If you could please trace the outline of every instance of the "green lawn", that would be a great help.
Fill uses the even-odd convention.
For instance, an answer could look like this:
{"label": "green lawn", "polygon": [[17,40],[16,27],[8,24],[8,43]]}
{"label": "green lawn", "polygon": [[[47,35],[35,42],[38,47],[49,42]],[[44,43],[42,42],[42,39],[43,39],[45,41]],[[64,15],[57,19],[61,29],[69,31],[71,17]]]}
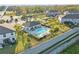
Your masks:
{"label": "green lawn", "polygon": [[75,43],[75,44],[69,47],[60,53],[63,54],[79,54],[79,43]]}
{"label": "green lawn", "polygon": [[11,54],[15,53],[15,51],[16,45],[11,46],[13,47],[7,46],[5,47],[0,49],[0,54]]}
{"label": "green lawn", "polygon": [[[27,36],[24,38],[24,36],[21,35],[17,35],[16,41],[17,40],[17,43],[11,46],[11,45],[6,46],[3,48],[0,49],[0,54],[14,54],[14,53],[18,53],[24,50],[24,49],[27,49],[29,47],[29,43],[27,42]],[[23,38],[24,38],[24,39]]]}

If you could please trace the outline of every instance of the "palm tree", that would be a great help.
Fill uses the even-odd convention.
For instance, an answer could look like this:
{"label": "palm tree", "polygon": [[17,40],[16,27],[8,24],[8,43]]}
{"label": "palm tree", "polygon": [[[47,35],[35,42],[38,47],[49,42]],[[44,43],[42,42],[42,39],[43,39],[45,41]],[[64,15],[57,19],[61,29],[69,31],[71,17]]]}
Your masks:
{"label": "palm tree", "polygon": [[22,26],[23,25],[18,24],[17,23],[14,27],[17,33],[19,34],[20,30],[21,32]]}

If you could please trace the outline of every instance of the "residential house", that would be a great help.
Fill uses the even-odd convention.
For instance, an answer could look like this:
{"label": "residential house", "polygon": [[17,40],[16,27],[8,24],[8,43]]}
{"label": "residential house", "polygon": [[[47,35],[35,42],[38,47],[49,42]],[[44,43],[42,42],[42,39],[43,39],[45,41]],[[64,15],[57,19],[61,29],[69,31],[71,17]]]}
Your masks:
{"label": "residential house", "polygon": [[79,11],[73,10],[68,10],[70,11],[66,11],[64,12],[65,16],[67,14],[79,14]]}
{"label": "residential house", "polygon": [[49,16],[56,17],[61,14],[60,12],[55,10],[50,10],[52,11],[46,11],[46,15]]}
{"label": "residential house", "polygon": [[59,17],[59,21],[63,23],[66,22],[73,22],[71,23],[75,24],[79,23],[79,14],[69,14],[62,17]]}
{"label": "residential house", "polygon": [[16,39],[15,31],[12,30],[4,27],[0,26],[0,49],[3,44],[6,45],[4,44],[8,43],[6,44],[15,43]]}
{"label": "residential house", "polygon": [[33,22],[28,22],[24,28],[24,31],[28,32],[31,36],[32,35],[37,38],[41,38],[49,34],[50,34],[50,28],[43,26],[38,22],[36,21],[31,21]]}

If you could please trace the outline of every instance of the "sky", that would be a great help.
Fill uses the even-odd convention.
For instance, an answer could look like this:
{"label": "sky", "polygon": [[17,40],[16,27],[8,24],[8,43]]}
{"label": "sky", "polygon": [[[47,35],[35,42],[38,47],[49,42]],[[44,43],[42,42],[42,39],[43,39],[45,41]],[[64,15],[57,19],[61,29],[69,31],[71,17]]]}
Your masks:
{"label": "sky", "polygon": [[0,0],[0,5],[64,5],[62,4],[68,5],[75,4],[79,4],[79,0]]}

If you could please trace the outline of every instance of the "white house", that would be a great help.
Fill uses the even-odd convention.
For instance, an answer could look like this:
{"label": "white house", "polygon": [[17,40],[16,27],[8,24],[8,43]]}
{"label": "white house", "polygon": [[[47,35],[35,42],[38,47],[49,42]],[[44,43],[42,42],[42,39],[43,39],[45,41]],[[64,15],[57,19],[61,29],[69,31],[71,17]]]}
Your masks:
{"label": "white house", "polygon": [[4,27],[0,26],[0,49],[2,45],[6,43],[15,43],[16,39],[15,31],[12,30]]}
{"label": "white house", "polygon": [[62,17],[59,17],[59,21],[63,23],[66,22],[73,22],[71,23],[75,24],[79,23],[79,14],[68,14]]}

